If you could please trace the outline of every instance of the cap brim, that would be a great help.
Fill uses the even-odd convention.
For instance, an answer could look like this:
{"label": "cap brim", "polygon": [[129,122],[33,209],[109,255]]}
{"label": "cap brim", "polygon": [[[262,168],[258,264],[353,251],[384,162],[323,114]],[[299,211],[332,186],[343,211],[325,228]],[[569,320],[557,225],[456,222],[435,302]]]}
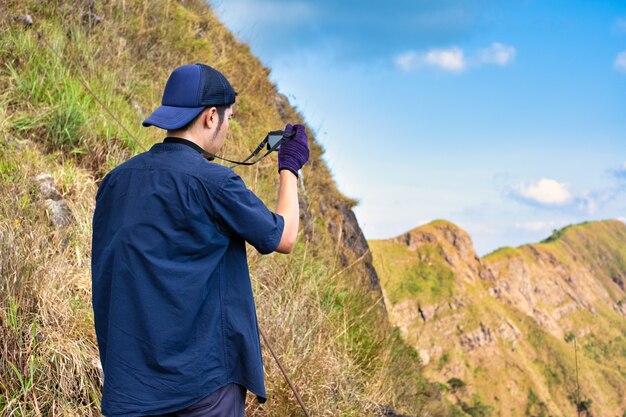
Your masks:
{"label": "cap brim", "polygon": [[197,116],[207,106],[195,107],[178,107],[162,105],[155,110],[142,124],[144,127],[155,126],[165,130],[176,130],[185,126]]}

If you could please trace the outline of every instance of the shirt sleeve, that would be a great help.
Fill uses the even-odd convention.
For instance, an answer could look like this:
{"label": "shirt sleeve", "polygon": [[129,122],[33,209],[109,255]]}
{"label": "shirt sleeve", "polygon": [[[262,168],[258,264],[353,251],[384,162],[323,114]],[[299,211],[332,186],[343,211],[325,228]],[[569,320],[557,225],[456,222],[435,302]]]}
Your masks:
{"label": "shirt sleeve", "polygon": [[215,213],[221,223],[231,232],[239,236],[256,248],[262,254],[267,254],[275,251],[281,239],[284,227],[284,220],[282,216],[269,210],[263,202],[250,190],[246,186],[242,179],[233,172],[225,181],[215,197],[214,201]]}

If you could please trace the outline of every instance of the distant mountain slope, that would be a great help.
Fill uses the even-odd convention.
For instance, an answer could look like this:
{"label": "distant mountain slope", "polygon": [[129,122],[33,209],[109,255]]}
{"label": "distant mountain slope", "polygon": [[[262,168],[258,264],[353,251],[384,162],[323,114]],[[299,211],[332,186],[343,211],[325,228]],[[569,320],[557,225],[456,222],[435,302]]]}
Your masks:
{"label": "distant mountain slope", "polygon": [[[613,220],[573,225],[557,231],[541,243],[524,245],[518,248],[503,248],[481,258],[476,255],[469,235],[450,222],[439,220],[417,228],[394,239],[369,242],[380,279],[392,323],[398,326],[406,340],[418,350],[429,375],[449,390],[449,398],[464,405],[466,410],[475,405],[485,413],[491,410],[497,416],[557,416],[576,415],[578,405],[582,413],[598,416],[623,416],[626,406],[626,224]],[[580,392],[577,387],[575,354],[577,354]]]}

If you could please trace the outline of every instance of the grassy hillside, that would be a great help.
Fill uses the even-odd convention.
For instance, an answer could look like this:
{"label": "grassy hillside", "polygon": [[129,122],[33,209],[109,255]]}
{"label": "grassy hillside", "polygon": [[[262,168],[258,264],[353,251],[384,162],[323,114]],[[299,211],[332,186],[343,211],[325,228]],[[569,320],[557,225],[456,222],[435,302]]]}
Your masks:
{"label": "grassy hillside", "polygon": [[[116,0],[91,2],[75,1],[1,0],[0,5],[0,193],[0,291],[0,415],[25,416],[98,416],[102,384],[93,325],[90,269],[91,219],[97,185],[108,170],[163,138],[163,131],[140,128],[140,121],[159,104],[163,85],[173,67],[192,62],[205,62],[225,72],[239,94],[224,153],[234,158],[245,156],[267,131],[282,128],[286,122],[303,122],[298,113],[268,80],[269,70],[251,55],[248,47],[237,42],[201,0]],[[259,320],[314,416],[375,416],[381,403],[412,415],[447,416],[457,412],[440,397],[440,390],[424,378],[416,354],[389,325],[371,258],[350,207],[355,203],[339,193],[321,157],[324,151],[313,142],[310,161],[300,183],[302,226],[296,251],[290,256],[273,255],[262,257],[250,250],[249,258]],[[263,349],[269,403],[261,407],[249,400],[247,416],[302,416],[287,386],[264,345]],[[277,179],[275,159],[269,158],[254,167],[236,169],[250,187],[272,207],[276,204]],[[82,86],[82,79],[139,141],[135,142]],[[52,222],[61,201],[72,212],[67,227],[56,227]],[[59,193],[45,197],[41,191],[40,173],[49,173]]]}
{"label": "grassy hillside", "polygon": [[[372,251],[375,255],[376,268],[379,274],[381,285],[385,290],[386,297],[391,304],[396,304],[407,299],[416,300],[421,304],[432,304],[443,298],[450,298],[454,291],[454,272],[440,255],[438,247],[429,245],[424,247],[419,256],[406,256],[407,247],[406,243],[395,241],[374,240],[369,242]],[[437,226],[437,221],[423,227],[424,230]]]}
{"label": "grassy hillside", "polygon": [[447,397],[458,404],[470,415],[527,416],[563,416],[576,414],[602,416],[622,416],[626,411],[626,301],[626,226],[620,221],[589,222],[560,229],[540,243],[513,248],[502,248],[482,258],[476,256],[470,237],[451,222],[435,221],[393,239],[370,242],[391,320],[399,327],[405,339],[417,349],[426,367],[426,374],[448,392]]}

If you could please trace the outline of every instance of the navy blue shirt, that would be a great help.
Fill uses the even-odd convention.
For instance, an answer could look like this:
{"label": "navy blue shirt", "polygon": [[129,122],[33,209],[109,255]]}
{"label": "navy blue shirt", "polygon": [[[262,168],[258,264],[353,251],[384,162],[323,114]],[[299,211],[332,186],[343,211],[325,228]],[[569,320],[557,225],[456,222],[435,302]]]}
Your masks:
{"label": "navy blue shirt", "polygon": [[103,180],[97,192],[93,224],[92,261],[92,293],[95,327],[104,377],[101,410],[104,415],[131,417],[172,412],[192,405],[208,394],[231,382],[241,384],[256,395],[260,403],[266,400],[261,353],[256,314],[246,255],[246,240],[262,254],[273,252],[279,244],[284,226],[284,218],[268,209],[232,170],[205,160],[193,147],[180,143],[159,143],[112,170]]}

